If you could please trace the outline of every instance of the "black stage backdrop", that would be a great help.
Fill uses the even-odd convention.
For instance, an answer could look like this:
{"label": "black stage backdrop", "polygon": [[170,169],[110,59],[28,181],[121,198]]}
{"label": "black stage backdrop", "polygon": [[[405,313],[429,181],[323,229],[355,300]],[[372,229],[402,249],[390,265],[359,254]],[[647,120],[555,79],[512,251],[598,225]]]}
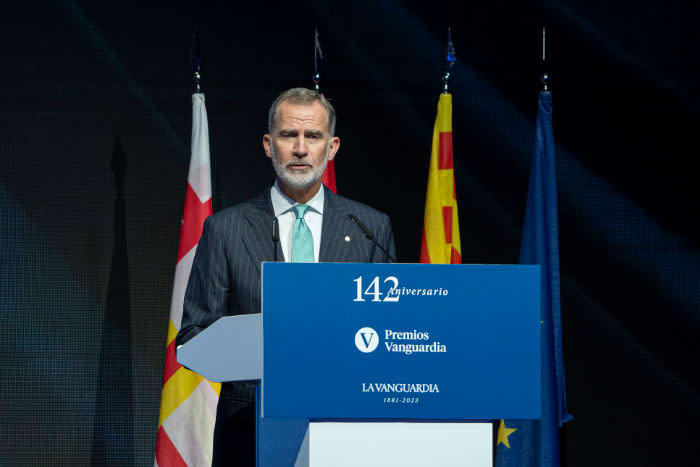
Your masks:
{"label": "black stage backdrop", "polygon": [[[464,263],[515,263],[518,259],[537,104],[541,26],[548,26],[558,172],[564,347],[569,403],[575,418],[562,432],[563,465],[681,465],[695,462],[700,380],[696,355],[700,324],[699,188],[695,165],[700,107],[697,10],[679,2],[590,0],[567,3],[501,1],[465,3],[362,1],[293,3],[175,2],[2,2],[0,105],[0,465],[153,465],[169,305],[189,157],[191,75],[187,55],[195,24],[201,31],[204,79],[210,126],[215,211],[239,202],[270,186],[274,175],[261,146],[269,103],[284,88],[312,85],[313,27],[317,23],[324,49],[323,90],[336,106],[342,146],[336,163],[339,192],[391,214],[401,262],[418,260],[431,134],[436,111],[447,26],[452,26],[458,58],[453,86],[455,166]],[[122,149],[127,168],[118,160]]]}

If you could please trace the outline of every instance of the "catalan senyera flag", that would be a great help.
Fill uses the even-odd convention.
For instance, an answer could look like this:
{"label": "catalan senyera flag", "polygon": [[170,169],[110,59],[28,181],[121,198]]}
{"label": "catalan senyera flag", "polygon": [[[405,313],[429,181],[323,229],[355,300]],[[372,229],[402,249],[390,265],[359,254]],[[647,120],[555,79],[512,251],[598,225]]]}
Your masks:
{"label": "catalan senyera flag", "polygon": [[437,115],[434,127],[427,190],[424,220],[424,227],[421,245],[420,263],[453,264],[461,264],[461,249],[453,163],[452,128],[452,95],[444,92],[439,98]]}
{"label": "catalan senyera flag", "polygon": [[196,93],[192,95],[193,111],[191,150],[191,158],[188,176],[171,304],[157,440],[155,465],[160,467],[175,466],[210,466],[212,461],[214,429],[218,399],[221,385],[207,380],[177,363],[175,352],[175,338],[181,325],[184,297],[196,249],[202,232],[204,220],[212,213],[212,198],[208,124],[204,94]]}

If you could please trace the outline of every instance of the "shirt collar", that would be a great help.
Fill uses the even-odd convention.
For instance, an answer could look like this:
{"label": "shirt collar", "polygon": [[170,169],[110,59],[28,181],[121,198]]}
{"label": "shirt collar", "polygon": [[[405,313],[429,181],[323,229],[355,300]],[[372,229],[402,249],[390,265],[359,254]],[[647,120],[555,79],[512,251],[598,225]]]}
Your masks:
{"label": "shirt collar", "polygon": [[[276,180],[271,190],[271,199],[275,216],[278,217],[293,208],[297,203],[282,192]],[[320,188],[314,197],[306,203],[312,209],[320,214],[323,214],[324,198],[324,188],[322,184]]]}

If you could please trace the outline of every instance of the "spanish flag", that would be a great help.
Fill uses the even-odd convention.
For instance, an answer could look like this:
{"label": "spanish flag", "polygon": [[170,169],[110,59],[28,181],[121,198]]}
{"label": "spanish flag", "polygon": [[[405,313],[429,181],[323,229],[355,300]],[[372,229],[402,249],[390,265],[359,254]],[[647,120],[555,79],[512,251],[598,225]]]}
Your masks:
{"label": "spanish flag", "polygon": [[420,263],[451,264],[461,264],[461,249],[453,163],[452,128],[452,94],[444,93],[439,97],[437,118],[434,125],[424,220],[424,228],[422,237],[420,259]]}

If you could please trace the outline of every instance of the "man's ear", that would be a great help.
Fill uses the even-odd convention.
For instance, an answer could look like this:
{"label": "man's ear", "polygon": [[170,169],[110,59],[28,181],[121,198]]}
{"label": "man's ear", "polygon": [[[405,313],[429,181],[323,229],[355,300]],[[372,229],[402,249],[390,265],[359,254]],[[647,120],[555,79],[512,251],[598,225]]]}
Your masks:
{"label": "man's ear", "polygon": [[336,137],[331,138],[329,144],[330,144],[329,161],[333,160],[340,147],[340,138],[336,136]]}
{"label": "man's ear", "polygon": [[263,144],[265,152],[268,158],[271,158],[272,156],[270,145],[271,145],[271,138],[269,134],[264,134],[263,137]]}

